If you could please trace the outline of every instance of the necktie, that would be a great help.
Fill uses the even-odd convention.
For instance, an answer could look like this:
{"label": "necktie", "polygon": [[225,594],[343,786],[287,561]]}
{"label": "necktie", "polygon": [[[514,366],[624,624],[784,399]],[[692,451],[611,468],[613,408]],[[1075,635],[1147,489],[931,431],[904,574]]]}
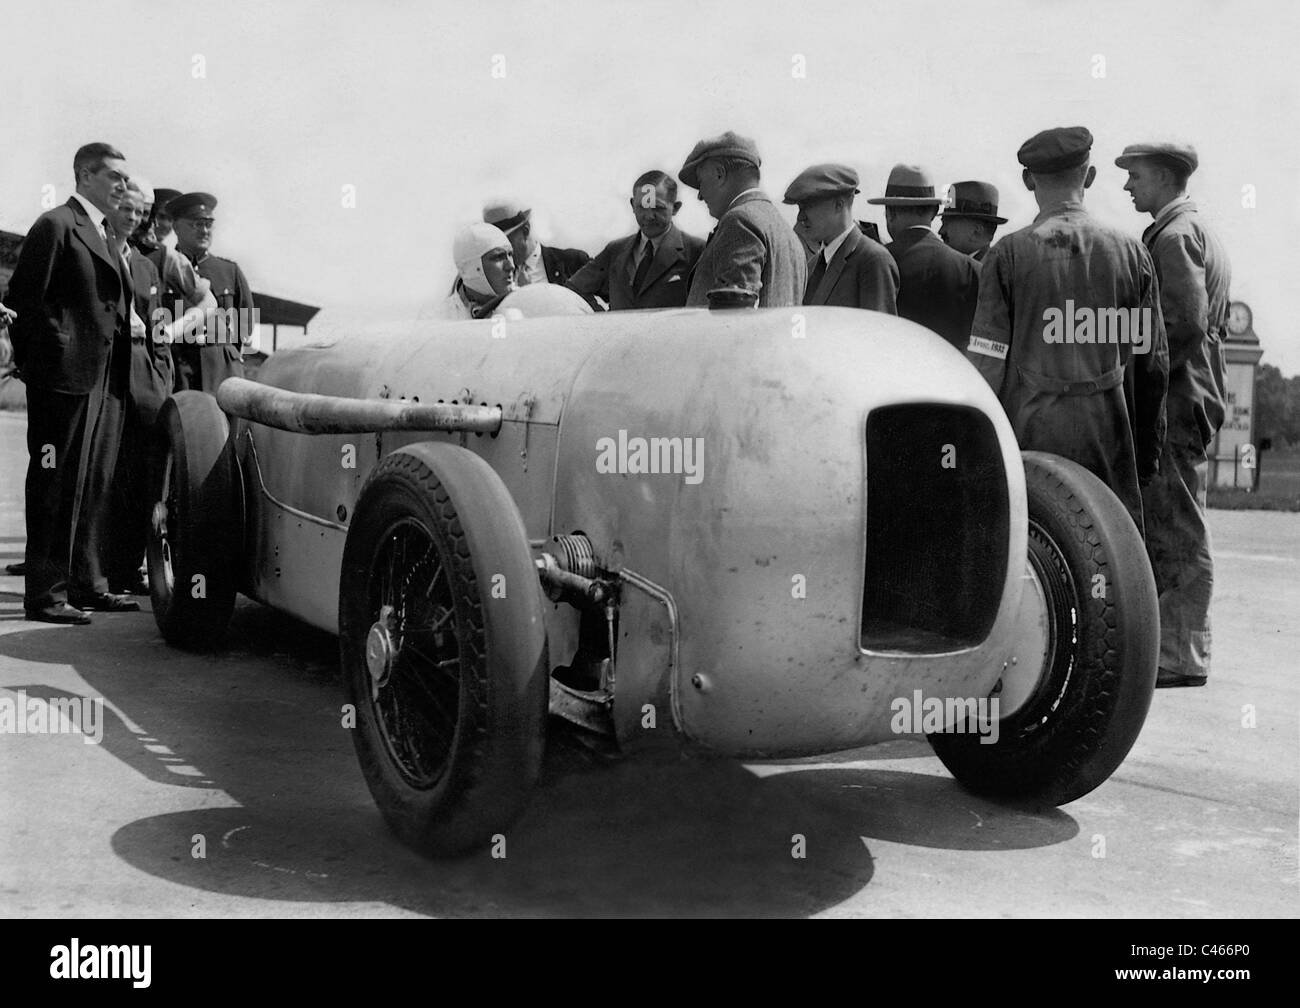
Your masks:
{"label": "necktie", "polygon": [[806,305],[810,304],[826,272],[826,260],[824,254],[819,252],[817,256],[817,262],[807,284],[803,303]]}
{"label": "necktie", "polygon": [[644,284],[652,264],[654,256],[653,242],[646,242],[644,250],[633,279],[633,292],[640,292]]}

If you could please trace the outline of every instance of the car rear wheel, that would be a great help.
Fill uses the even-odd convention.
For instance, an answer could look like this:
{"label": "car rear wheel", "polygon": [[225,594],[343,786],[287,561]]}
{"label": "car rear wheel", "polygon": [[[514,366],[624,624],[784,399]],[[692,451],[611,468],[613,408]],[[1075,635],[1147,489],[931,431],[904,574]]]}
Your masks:
{"label": "car rear wheel", "polygon": [[163,638],[173,646],[191,649],[212,648],[221,642],[232,614],[236,589],[235,573],[241,544],[240,513],[233,446],[227,419],[211,395],[187,389],[165,402],[158,418],[158,454],[150,468],[156,483],[146,550],[153,615]]}
{"label": "car rear wheel", "polygon": [[1126,509],[1104,483],[1077,463],[1046,453],[1024,452],[1030,531],[1024,599],[1018,633],[1021,647],[1016,666],[1009,665],[997,693],[1000,708],[996,742],[985,743],[973,724],[929,736],[935,752],[961,784],[979,793],[1063,805],[1086,794],[1106,780],[1125,758],[1143,726],[1154,688],[1159,640],[1157,597],[1143,542]]}
{"label": "car rear wheel", "polygon": [[340,648],[348,698],[356,712],[354,742],[367,784],[386,821],[405,843],[432,856],[456,855],[485,844],[514,821],[526,803],[541,767],[546,716],[547,672],[541,588],[521,518],[511,496],[493,470],[475,454],[449,443],[425,443],[395,451],[378,465],[362,491],[346,541],[340,589]]}

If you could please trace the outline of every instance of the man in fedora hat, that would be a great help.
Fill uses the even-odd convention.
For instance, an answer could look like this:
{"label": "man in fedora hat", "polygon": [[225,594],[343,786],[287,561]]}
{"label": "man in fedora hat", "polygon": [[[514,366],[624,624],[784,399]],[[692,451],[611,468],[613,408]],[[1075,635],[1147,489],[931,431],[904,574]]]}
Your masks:
{"label": "man in fedora hat", "polygon": [[706,242],[694,271],[686,303],[687,307],[704,307],[710,305],[710,292],[733,292],[720,294],[730,304],[737,299],[736,290],[751,291],[758,308],[801,305],[807,282],[806,254],[795,233],[759,186],[761,160],[754,141],[729,131],[715,137],[703,139],[694,146],[678,174],[682,183],[696,190],[718,224]]}
{"label": "man in fedora hat", "polygon": [[812,165],[799,174],[786,190],[783,202],[799,206],[796,229],[815,251],[809,262],[809,277],[803,300],[804,305],[827,305],[869,309],[897,315],[898,268],[892,256],[884,248],[861,231],[853,215],[853,197],[858,191],[858,174],[850,167],[838,164]]}
{"label": "man in fedora hat", "polygon": [[978,294],[979,277],[977,268],[970,258],[949,247],[933,232],[931,225],[943,201],[937,196],[932,181],[920,167],[898,164],[891,171],[884,196],[870,199],[868,203],[885,206],[886,225],[892,239],[886,248],[898,263],[899,273],[898,314],[939,334],[955,347],[964,351],[968,342]]}
{"label": "man in fedora hat", "polygon": [[[998,394],[1022,449],[1057,453],[1084,466],[1106,483],[1125,505],[1140,532],[1144,528],[1140,485],[1150,481],[1157,471],[1165,431],[1164,404],[1168,357],[1154,268],[1146,248],[1134,238],[1096,222],[1083,208],[1084,190],[1092,184],[1097,171],[1088,163],[1093,135],[1083,127],[1048,129],[1027,140],[1018,151],[1025,185],[1035,196],[1040,212],[1031,224],[1004,237],[992,248],[982,270],[979,302],[967,356]],[[1108,337],[1101,339],[1106,318],[1115,320]]]}
{"label": "man in fedora hat", "polygon": [[1198,166],[1197,152],[1191,146],[1171,143],[1144,143],[1127,146],[1114,163],[1128,173],[1124,190],[1130,193],[1136,210],[1154,219],[1141,238],[1151,255],[1159,283],[1160,303],[1169,343],[1168,432],[1158,474],[1142,491],[1149,555],[1160,601],[1161,648],[1157,686],[1200,686],[1207,681],[1211,647],[1210,614],[1213,580],[1211,545],[1205,514],[1208,467],[1207,449],[1224,419],[1224,352],[1232,266],[1220,242],[1206,226],[1186,192],[1188,179]]}
{"label": "man in fedora hat", "polygon": [[591,259],[585,251],[574,249],[562,249],[542,245],[533,235],[531,228],[531,209],[514,200],[507,199],[490,202],[483,208],[483,221],[496,227],[509,237],[516,269],[515,284],[521,287],[531,284],[550,283],[563,285]]}
{"label": "man in fedora hat", "polygon": [[980,264],[985,258],[998,225],[1007,223],[1007,219],[998,216],[998,190],[993,184],[976,181],[964,181],[953,184],[950,195],[951,201],[941,214],[940,238],[950,246]]}

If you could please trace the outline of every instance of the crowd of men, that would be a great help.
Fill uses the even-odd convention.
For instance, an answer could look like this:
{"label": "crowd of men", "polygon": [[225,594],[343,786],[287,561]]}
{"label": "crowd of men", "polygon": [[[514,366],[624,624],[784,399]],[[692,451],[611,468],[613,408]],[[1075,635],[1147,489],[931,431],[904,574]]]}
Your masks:
{"label": "crowd of men", "polygon": [[[1158,686],[1203,686],[1209,673],[1213,564],[1205,512],[1209,446],[1224,418],[1224,355],[1231,272],[1227,255],[1185,191],[1199,160],[1192,146],[1168,143],[1134,143],[1115,158],[1136,211],[1153,217],[1141,241],[1095,220],[1084,208],[1085,192],[1097,178],[1089,130],[1068,126],[1041,131],[1018,148],[1022,178],[1040,210],[1031,223],[993,243],[1001,218],[996,186],[976,180],[954,183],[945,201],[921,167],[899,164],[890,172],[883,195],[867,201],[884,207],[888,245],[853,214],[859,175],[845,164],[816,164],[801,172],[786,189],[783,202],[799,207],[793,229],[761,188],[761,159],[754,140],[729,132],[696,143],[675,178],[664,171],[648,171],[634,182],[629,202],[638,230],[607,245],[593,260],[580,250],[548,248],[531,234],[530,208],[508,201],[490,203],[479,221],[458,231],[452,247],[458,276],[441,314],[448,319],[487,318],[515,289],[537,284],[563,285],[597,310],[683,307],[739,308],[826,305],[890,312],[931,329],[968,357],[997,393],[1023,449],[1056,453],[1084,465],[1112,488],[1144,535],[1159,594],[1161,633]],[[705,242],[677,229],[678,181],[697,192],[717,224]],[[1048,321],[1068,317],[1068,334]]]}
{"label": "crowd of men", "polygon": [[[896,314],[931,329],[967,356],[999,396],[1021,446],[1073,458],[1108,483],[1144,534],[1159,594],[1162,638],[1158,686],[1202,685],[1208,676],[1213,568],[1205,510],[1207,449],[1224,417],[1223,353],[1230,282],[1229,260],[1185,192],[1198,155],[1186,144],[1134,144],[1117,156],[1136,210],[1154,218],[1140,241],[1094,220],[1082,205],[1096,178],[1089,130],[1072,127],[1045,130],[1023,143],[1017,156],[1040,211],[1031,223],[992,244],[999,217],[997,188],[979,180],[955,183],[946,202],[923,169],[901,163],[890,172],[883,195],[867,201],[884,207],[889,244],[853,215],[860,178],[845,164],[813,164],[790,182],[783,200],[799,209],[792,228],[761,187],[761,159],[754,141],[731,132],[696,143],[677,175],[652,170],[635,179],[629,202],[637,230],[590,257],[584,251],[543,246],[532,232],[531,209],[508,200],[487,204],[481,220],[458,231],[452,247],[458,276],[439,313],[449,319],[487,318],[518,287],[551,285],[595,310],[689,307],[731,308],[830,305]],[[76,191],[66,204],[42,214],[26,237],[0,319],[11,326],[15,360],[28,395],[27,545],[24,600],[27,619],[66,624],[89,623],[87,610],[134,611],[147,525],[147,467],[154,420],[170,392],[191,387],[213,392],[224,378],[242,373],[243,330],[230,339],[204,338],[214,310],[252,309],[250,290],[237,264],[210,254],[214,196],[153,189],[128,175],[123,154],[99,142],[79,149],[74,160]],[[678,181],[696,191],[718,224],[705,241],[678,229]],[[1140,329],[1115,340],[1073,321],[1131,311]],[[1069,339],[1044,321],[1071,312]]]}
{"label": "crowd of men", "polygon": [[214,393],[224,378],[243,373],[242,354],[256,320],[250,288],[237,264],[210,253],[217,200],[208,193],[155,188],[129,175],[124,155],[109,143],[90,143],[77,150],[73,163],[76,190],[66,203],[41,214],[25,238],[0,314],[0,324],[9,326],[15,366],[26,387],[28,466],[25,490],[26,552],[24,563],[9,568],[25,577],[24,608],[28,620],[75,625],[90,623],[89,611],[124,612],[140,610],[131,595],[148,591],[142,572],[150,512],[150,465],[157,414],[173,391],[199,389]]}

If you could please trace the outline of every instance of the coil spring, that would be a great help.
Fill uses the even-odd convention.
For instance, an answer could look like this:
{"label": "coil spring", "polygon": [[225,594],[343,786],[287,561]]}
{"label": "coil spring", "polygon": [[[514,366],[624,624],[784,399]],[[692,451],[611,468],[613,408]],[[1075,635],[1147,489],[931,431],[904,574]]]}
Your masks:
{"label": "coil spring", "polygon": [[598,577],[598,570],[591,541],[582,532],[567,535],[558,535],[552,538],[556,548],[555,557],[557,564],[561,569],[591,579]]}

